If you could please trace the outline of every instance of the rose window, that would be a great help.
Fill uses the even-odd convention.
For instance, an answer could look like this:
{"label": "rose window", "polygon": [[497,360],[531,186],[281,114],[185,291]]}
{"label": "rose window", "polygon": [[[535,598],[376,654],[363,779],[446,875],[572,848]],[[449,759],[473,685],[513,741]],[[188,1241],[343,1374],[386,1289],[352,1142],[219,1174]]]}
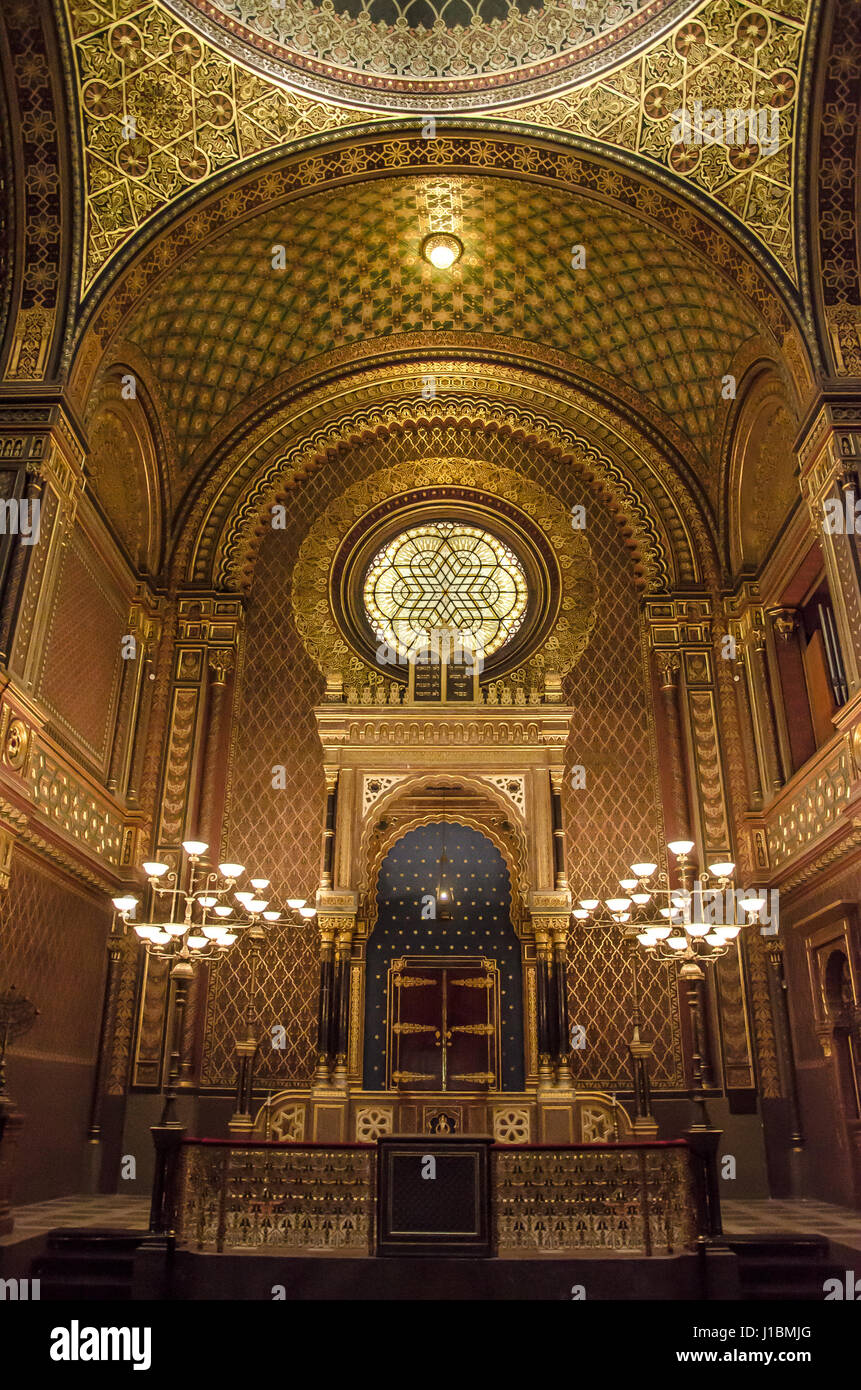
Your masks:
{"label": "rose window", "polygon": [[441,522],[415,526],[398,534],[373,557],[365,575],[363,595],[366,613],[378,640],[398,649],[406,660],[428,646],[441,632],[468,638],[487,658],[500,649],[519,629],[527,607],[528,591],[523,566],[513,551],[489,531],[457,522]]}

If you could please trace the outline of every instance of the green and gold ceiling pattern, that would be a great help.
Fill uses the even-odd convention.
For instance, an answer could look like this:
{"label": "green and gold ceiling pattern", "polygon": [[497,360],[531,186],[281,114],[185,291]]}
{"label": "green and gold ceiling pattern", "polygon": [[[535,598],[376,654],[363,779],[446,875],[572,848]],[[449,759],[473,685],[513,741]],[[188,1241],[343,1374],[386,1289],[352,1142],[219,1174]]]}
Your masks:
{"label": "green and gold ceiling pattern", "polygon": [[[86,162],[87,223],[84,289],[89,287],[119,249],[166,205],[220,173],[256,156],[353,125],[371,115],[404,118],[394,98],[381,91],[374,107],[362,111],[299,90],[295,84],[259,73],[196,32],[157,0],[65,0],[73,38]],[[502,99],[491,81],[482,86],[481,112],[496,111],[501,118],[587,138],[640,157],[674,174],[734,214],[794,281],[792,178],[799,67],[814,0],[772,0],[768,5],[751,5],[745,0],[706,0],[637,55],[542,100],[512,106],[510,89]],[[731,146],[675,141],[676,109],[692,110],[696,101],[706,110],[763,110],[776,116],[770,140]],[[653,0],[662,15],[677,13]]]}
{"label": "green and gold ceiling pattern", "polygon": [[[190,254],[152,287],[123,327],[122,336],[147,355],[174,425],[180,466],[188,466],[197,445],[208,446],[215,421],[241,405],[264,383],[327,352],[400,334],[418,333],[430,349],[435,335],[480,334],[535,343],[584,360],[620,377],[649,398],[707,455],[723,377],[740,345],[766,332],[755,312],[703,258],[627,213],[581,197],[574,212],[565,191],[489,177],[450,179],[464,253],[452,272],[436,272],[419,255],[421,228],[436,181],[399,177],[320,192],[233,226]],[[273,274],[271,250],[278,243],[289,246],[289,272]],[[584,242],[590,246],[585,270],[571,270],[571,245]]]}

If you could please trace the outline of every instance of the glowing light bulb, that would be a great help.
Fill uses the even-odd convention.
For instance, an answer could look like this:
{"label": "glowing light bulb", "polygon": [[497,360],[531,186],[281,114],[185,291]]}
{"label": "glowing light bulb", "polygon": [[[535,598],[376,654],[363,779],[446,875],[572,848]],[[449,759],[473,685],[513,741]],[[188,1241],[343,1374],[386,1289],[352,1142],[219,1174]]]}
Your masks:
{"label": "glowing light bulb", "polygon": [[462,242],[452,233],[433,233],[425,239],[422,245],[422,256],[436,268],[442,270],[449,269],[460,257],[463,250]]}
{"label": "glowing light bulb", "polygon": [[735,865],[733,861],[720,861],[708,865],[709,872],[718,877],[729,877],[732,875]]}

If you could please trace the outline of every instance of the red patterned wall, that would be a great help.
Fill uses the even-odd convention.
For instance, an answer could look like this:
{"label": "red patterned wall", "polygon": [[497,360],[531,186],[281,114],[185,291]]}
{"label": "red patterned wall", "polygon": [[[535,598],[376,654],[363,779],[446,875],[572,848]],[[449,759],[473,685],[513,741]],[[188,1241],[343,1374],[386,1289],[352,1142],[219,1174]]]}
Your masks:
{"label": "red patterned wall", "polygon": [[37,683],[37,694],[53,716],[57,735],[80,750],[104,772],[109,755],[122,660],[120,640],[127,629],[125,607],[112,589],[101,565],[85,539],[78,534],[64,547]]}

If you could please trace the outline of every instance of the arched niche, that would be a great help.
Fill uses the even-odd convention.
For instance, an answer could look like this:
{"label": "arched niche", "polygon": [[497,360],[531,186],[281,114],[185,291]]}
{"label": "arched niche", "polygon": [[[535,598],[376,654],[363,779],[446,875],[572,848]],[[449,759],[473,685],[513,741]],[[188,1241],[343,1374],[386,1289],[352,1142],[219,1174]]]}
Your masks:
{"label": "arched niche", "polygon": [[731,571],[737,575],[742,569],[757,570],[766,558],[780,530],[800,496],[797,478],[798,461],[792,445],[798,428],[796,415],[784,384],[773,367],[764,367],[745,384],[732,436],[729,477],[728,535]]}
{"label": "arched niche", "polygon": [[161,563],[164,510],[155,442],[149,420],[141,400],[142,387],[135,375],[116,367],[100,384],[87,415],[88,450],[86,472],[90,488],[116,538],[122,546],[133,568],[138,572],[157,573]]}
{"label": "arched niche", "polygon": [[[363,1070],[364,1090],[383,1090],[392,1068],[386,1047],[403,1045],[405,1056],[426,1059],[415,1076],[432,1067],[447,1042],[436,1037],[430,1013],[426,1023],[410,1023],[396,1041],[393,1021],[395,961],[417,961],[438,971],[483,958],[494,963],[498,986],[498,1009],[491,1007],[492,1022],[468,1022],[460,1028],[464,1058],[486,1050],[496,1055],[501,1066],[491,1090],[522,1091],[524,1083],[524,1033],[522,948],[512,922],[512,887],[508,864],[501,851],[481,829],[458,820],[435,819],[409,829],[394,842],[382,860],[378,874],[376,922],[366,946]],[[443,845],[454,898],[450,918],[438,913],[436,896]],[[499,1036],[483,1041],[478,1029],[493,1027]],[[478,999],[479,991],[472,989],[484,1013],[491,1001]],[[455,1073],[446,1089],[458,1090]],[[459,1090],[476,1089],[472,1082]]]}

